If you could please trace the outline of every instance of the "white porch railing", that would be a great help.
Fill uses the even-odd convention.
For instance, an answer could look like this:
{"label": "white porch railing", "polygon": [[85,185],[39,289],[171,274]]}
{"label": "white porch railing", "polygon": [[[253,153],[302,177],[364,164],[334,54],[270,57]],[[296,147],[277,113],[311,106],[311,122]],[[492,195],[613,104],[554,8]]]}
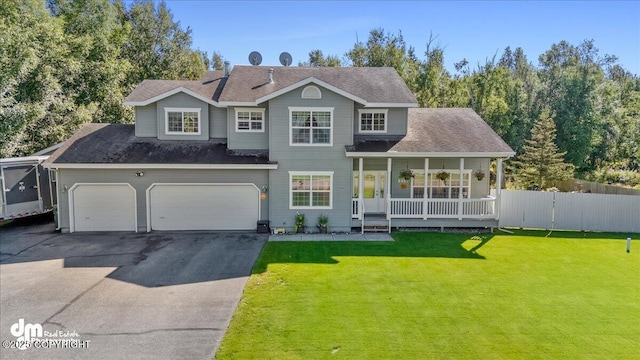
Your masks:
{"label": "white porch railing", "polygon": [[[389,207],[390,211],[388,215],[391,218],[457,218],[488,219],[495,218],[495,198],[472,199],[426,199],[418,199],[396,198],[389,199]],[[459,213],[459,205],[462,204],[462,214]]]}
{"label": "white porch railing", "polygon": [[423,218],[423,199],[390,199],[390,212],[391,218]]}

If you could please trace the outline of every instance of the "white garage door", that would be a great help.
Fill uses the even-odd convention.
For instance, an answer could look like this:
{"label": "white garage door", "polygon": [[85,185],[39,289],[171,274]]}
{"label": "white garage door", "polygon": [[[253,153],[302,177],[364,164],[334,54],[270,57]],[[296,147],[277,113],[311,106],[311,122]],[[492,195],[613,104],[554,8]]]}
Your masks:
{"label": "white garage door", "polygon": [[256,228],[256,223],[259,218],[259,191],[254,185],[218,184],[160,184],[153,186],[149,192],[150,225],[152,230],[248,230]]}
{"label": "white garage door", "polygon": [[71,225],[71,231],[136,231],[136,202],[135,190],[127,184],[80,184],[72,188],[70,200],[71,206],[71,218],[73,222]]}

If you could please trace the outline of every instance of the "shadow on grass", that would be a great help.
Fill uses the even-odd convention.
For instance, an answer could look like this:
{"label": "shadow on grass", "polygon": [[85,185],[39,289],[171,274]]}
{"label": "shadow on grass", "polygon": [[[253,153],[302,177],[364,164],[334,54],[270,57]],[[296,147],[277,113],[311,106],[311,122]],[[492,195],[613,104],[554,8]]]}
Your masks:
{"label": "shadow on grass", "polygon": [[338,264],[336,257],[347,256],[413,257],[480,259],[486,259],[477,251],[493,238],[492,234],[471,235],[467,234],[417,233],[394,233],[395,242],[358,242],[328,241],[270,242],[265,245],[252,271],[255,274],[264,272],[269,264],[282,263],[299,263]]}
{"label": "shadow on grass", "polygon": [[598,239],[615,240],[625,240],[627,237],[636,238],[638,234],[632,233],[593,232],[591,231],[565,230],[560,229],[550,230],[528,229],[509,228],[509,230],[513,232],[515,236],[527,236],[539,238],[550,238],[573,239],[583,239],[594,240]]}

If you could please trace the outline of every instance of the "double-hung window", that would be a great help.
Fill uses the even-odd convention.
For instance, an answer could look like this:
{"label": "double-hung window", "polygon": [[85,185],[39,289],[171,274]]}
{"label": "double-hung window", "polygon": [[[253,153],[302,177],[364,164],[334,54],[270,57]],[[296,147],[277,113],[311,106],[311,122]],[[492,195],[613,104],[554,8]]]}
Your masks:
{"label": "double-hung window", "polygon": [[251,109],[249,108],[236,108],[236,132],[264,132],[265,126],[265,109],[255,108]]}
{"label": "double-hung window", "polygon": [[333,172],[313,172],[289,172],[290,178],[290,209],[332,209],[332,194]]}
{"label": "double-hung window", "polygon": [[166,134],[191,135],[199,135],[201,132],[201,125],[200,118],[201,108],[165,108],[165,126]]}
{"label": "double-hung window", "polygon": [[[426,197],[431,198],[455,199],[459,197],[460,187],[460,182],[462,181],[462,198],[469,198],[470,190],[470,184],[471,170],[464,170],[461,178],[459,170],[430,170],[425,180],[424,170],[413,170],[414,174],[411,185],[411,196],[414,198],[423,198],[426,191]],[[445,172],[449,174],[448,178],[444,180],[439,179],[436,175],[441,172]],[[426,189],[424,185],[428,185]]]}
{"label": "double-hung window", "polygon": [[290,112],[290,145],[295,146],[311,145],[320,146],[332,146],[333,114],[334,108],[289,108]]}
{"label": "double-hung window", "polygon": [[387,110],[379,110],[359,109],[359,133],[387,133]]}

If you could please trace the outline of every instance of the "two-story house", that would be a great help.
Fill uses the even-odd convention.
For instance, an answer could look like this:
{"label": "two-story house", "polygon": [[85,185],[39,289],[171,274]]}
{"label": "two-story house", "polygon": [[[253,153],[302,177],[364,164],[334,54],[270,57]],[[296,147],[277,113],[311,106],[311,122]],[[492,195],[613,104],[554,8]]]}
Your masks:
{"label": "two-story house", "polygon": [[87,124],[49,158],[45,165],[56,172],[59,195],[59,227],[64,231],[240,230],[255,229],[258,220],[269,220],[272,228],[293,229],[296,213],[305,214],[307,230],[314,231],[319,214],[328,215],[331,231],[365,230],[369,227],[495,227],[499,216],[499,202],[490,195],[489,177],[476,174],[489,174],[490,160],[497,159],[497,182],[500,189],[502,160],[514,155],[513,151],[472,109],[435,109],[417,108],[417,101],[393,68],[325,68],[236,66],[231,70],[209,72],[199,81],[144,80],[126,99],[125,104],[135,107],[135,124]]}

